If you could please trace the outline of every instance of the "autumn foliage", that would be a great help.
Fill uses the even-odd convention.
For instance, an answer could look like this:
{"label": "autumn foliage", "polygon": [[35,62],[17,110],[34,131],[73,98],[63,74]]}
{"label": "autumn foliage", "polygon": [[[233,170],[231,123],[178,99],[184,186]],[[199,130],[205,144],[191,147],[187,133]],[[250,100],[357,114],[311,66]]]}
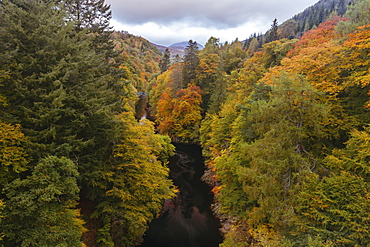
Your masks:
{"label": "autumn foliage", "polygon": [[369,157],[365,150],[369,150],[368,129],[369,120],[368,116],[369,96],[369,25],[361,26],[354,32],[345,37],[337,32],[337,25],[348,20],[340,17],[333,17],[326,22],[307,32],[297,41],[292,41],[291,46],[284,40],[276,41],[266,44],[250,58],[246,60],[238,71],[233,71],[229,77],[229,90],[219,112],[215,113],[207,112],[201,127],[201,140],[209,168],[213,171],[213,179],[220,180],[214,190],[220,205],[219,212],[237,218],[221,246],[362,246],[368,244],[369,219],[367,215],[369,200],[368,161],[363,160]]}
{"label": "autumn foliage", "polygon": [[199,134],[198,131],[200,122],[202,118],[200,105],[202,101],[201,91],[199,87],[194,85],[190,85],[186,88],[173,92],[169,86],[161,95],[156,111],[157,111],[156,121],[158,122],[158,129],[160,133],[169,135],[173,139],[177,139],[185,141],[191,141],[196,140]]}
{"label": "autumn foliage", "polygon": [[[171,58],[168,50],[164,55],[143,38],[123,32],[109,32],[110,10],[103,0],[50,1],[24,0],[2,0],[0,4],[0,61],[0,231],[0,246],[84,246],[86,242],[94,246],[132,246],[138,244],[150,222],[158,215],[165,200],[173,197],[177,191],[169,178],[168,158],[176,151],[171,142],[201,144],[207,169],[203,178],[212,185],[215,196],[214,211],[224,219],[224,241],[220,247],[243,246],[368,246],[370,242],[370,127],[370,49],[369,0],[354,0],[345,14],[345,0],[331,6],[346,18],[325,12],[312,14],[306,21],[303,14],[287,22],[279,31],[276,20],[268,38],[254,35],[247,43],[237,41],[221,43],[218,39],[211,36],[203,50],[199,50],[195,41],[190,40],[184,57]],[[134,113],[139,91],[148,94],[147,119],[138,120]],[[331,15],[330,19],[318,25],[324,17]]]}

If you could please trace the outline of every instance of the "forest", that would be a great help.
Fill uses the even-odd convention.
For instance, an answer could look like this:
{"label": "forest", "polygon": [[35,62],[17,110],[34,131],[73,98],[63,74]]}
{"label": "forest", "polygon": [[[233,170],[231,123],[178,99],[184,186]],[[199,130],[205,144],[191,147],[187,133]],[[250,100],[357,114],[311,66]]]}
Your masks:
{"label": "forest", "polygon": [[[111,246],[126,247],[138,245],[150,222],[158,216],[165,200],[174,198],[178,190],[169,177],[168,159],[175,153],[174,142],[201,145],[206,165],[205,179],[210,185],[215,198],[214,213],[225,222],[221,247],[300,246],[370,246],[370,26],[370,0],[338,1],[324,0],[280,25],[275,19],[265,35],[254,35],[245,41],[221,42],[215,37],[210,37],[203,50],[199,49],[196,41],[189,40],[184,57],[172,57],[168,50],[162,53],[147,40],[124,31],[114,31],[109,27],[112,14],[104,0],[1,0],[0,8],[0,246]],[[147,110],[148,118],[142,118],[143,110]]]}

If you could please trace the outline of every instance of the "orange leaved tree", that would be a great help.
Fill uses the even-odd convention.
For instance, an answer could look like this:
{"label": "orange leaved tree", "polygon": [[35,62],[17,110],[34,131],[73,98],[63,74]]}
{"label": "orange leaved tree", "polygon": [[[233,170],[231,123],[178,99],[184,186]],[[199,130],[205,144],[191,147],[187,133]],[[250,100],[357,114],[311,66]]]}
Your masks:
{"label": "orange leaved tree", "polygon": [[166,88],[158,102],[156,120],[158,124],[158,129],[160,133],[169,135],[173,140],[184,141],[196,141],[199,135],[199,127],[201,119],[202,119],[201,112],[202,95],[199,86],[189,84],[187,88],[181,89],[174,92],[170,88]]}

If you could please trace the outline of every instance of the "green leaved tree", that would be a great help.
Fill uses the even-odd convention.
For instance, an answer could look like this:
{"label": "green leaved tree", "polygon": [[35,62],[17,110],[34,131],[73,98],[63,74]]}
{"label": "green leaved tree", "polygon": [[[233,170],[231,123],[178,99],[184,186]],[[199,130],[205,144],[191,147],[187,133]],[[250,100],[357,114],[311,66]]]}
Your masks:
{"label": "green leaved tree", "polygon": [[312,154],[313,144],[322,133],[321,123],[326,117],[329,109],[324,103],[319,93],[300,76],[283,73],[276,78],[267,99],[251,101],[241,109],[241,113],[233,125],[234,132],[230,147],[223,151],[222,155],[216,159],[216,173],[223,183],[218,198],[221,204],[221,211],[246,222],[249,228],[249,233],[257,242],[267,238],[271,238],[271,243],[278,240],[278,236],[292,224],[294,213],[292,209],[292,197],[295,187],[305,180],[305,173],[310,173],[315,167],[316,159]]}
{"label": "green leaved tree", "polygon": [[96,213],[100,216],[104,225],[99,231],[97,242],[102,246],[120,246],[124,247],[133,246],[143,235],[147,228],[147,224],[156,217],[162,207],[163,201],[174,196],[175,190],[171,181],[168,177],[169,170],[167,166],[167,159],[174,154],[174,148],[169,137],[158,135],[154,133],[154,124],[148,120],[144,119],[138,123],[131,112],[119,114],[118,119],[122,124],[120,130],[121,135],[115,148],[113,161],[104,175],[106,184],[103,189],[107,191],[98,205]]}
{"label": "green leaved tree", "polygon": [[17,179],[6,185],[4,191],[6,196],[2,222],[0,227],[1,231],[4,235],[4,246],[84,246],[80,240],[81,235],[84,231],[83,222],[79,217],[79,211],[75,208],[78,198],[79,188],[77,184],[78,173],[76,165],[70,160],[66,158],[58,158],[54,156],[49,156],[38,163],[30,176],[24,179]]}
{"label": "green leaved tree", "polygon": [[[316,236],[321,246],[328,246],[329,242],[332,246],[365,246],[370,242],[369,235],[370,229],[369,225],[370,219],[369,215],[370,205],[370,172],[369,165],[370,143],[370,130],[368,126],[362,131],[355,130],[351,132],[351,136],[344,149],[335,149],[332,154],[326,157],[323,164],[331,173],[327,176],[321,177],[315,174],[310,174],[311,179],[306,182],[296,197],[296,205],[295,209],[298,215],[294,236],[300,235],[302,240],[306,236]],[[303,243],[296,239],[304,247]]]}

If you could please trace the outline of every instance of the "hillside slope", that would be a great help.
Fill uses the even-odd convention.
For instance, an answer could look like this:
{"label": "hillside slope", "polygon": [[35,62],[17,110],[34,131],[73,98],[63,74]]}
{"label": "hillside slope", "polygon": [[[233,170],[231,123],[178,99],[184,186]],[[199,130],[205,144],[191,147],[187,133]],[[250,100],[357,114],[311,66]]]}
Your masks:
{"label": "hillside slope", "polygon": [[[353,4],[353,0],[320,0],[315,4],[307,8],[302,12],[297,14],[290,19],[284,22],[278,26],[278,39],[286,38],[290,39],[299,38],[306,32],[316,27],[320,24],[324,22],[329,18],[331,14],[335,12],[337,15],[342,16],[346,11],[349,5]],[[244,42],[244,49],[256,49],[261,48],[263,44],[268,43],[274,40],[271,40],[270,35],[271,30],[269,30],[263,34],[262,33],[258,34],[254,33]]]}

